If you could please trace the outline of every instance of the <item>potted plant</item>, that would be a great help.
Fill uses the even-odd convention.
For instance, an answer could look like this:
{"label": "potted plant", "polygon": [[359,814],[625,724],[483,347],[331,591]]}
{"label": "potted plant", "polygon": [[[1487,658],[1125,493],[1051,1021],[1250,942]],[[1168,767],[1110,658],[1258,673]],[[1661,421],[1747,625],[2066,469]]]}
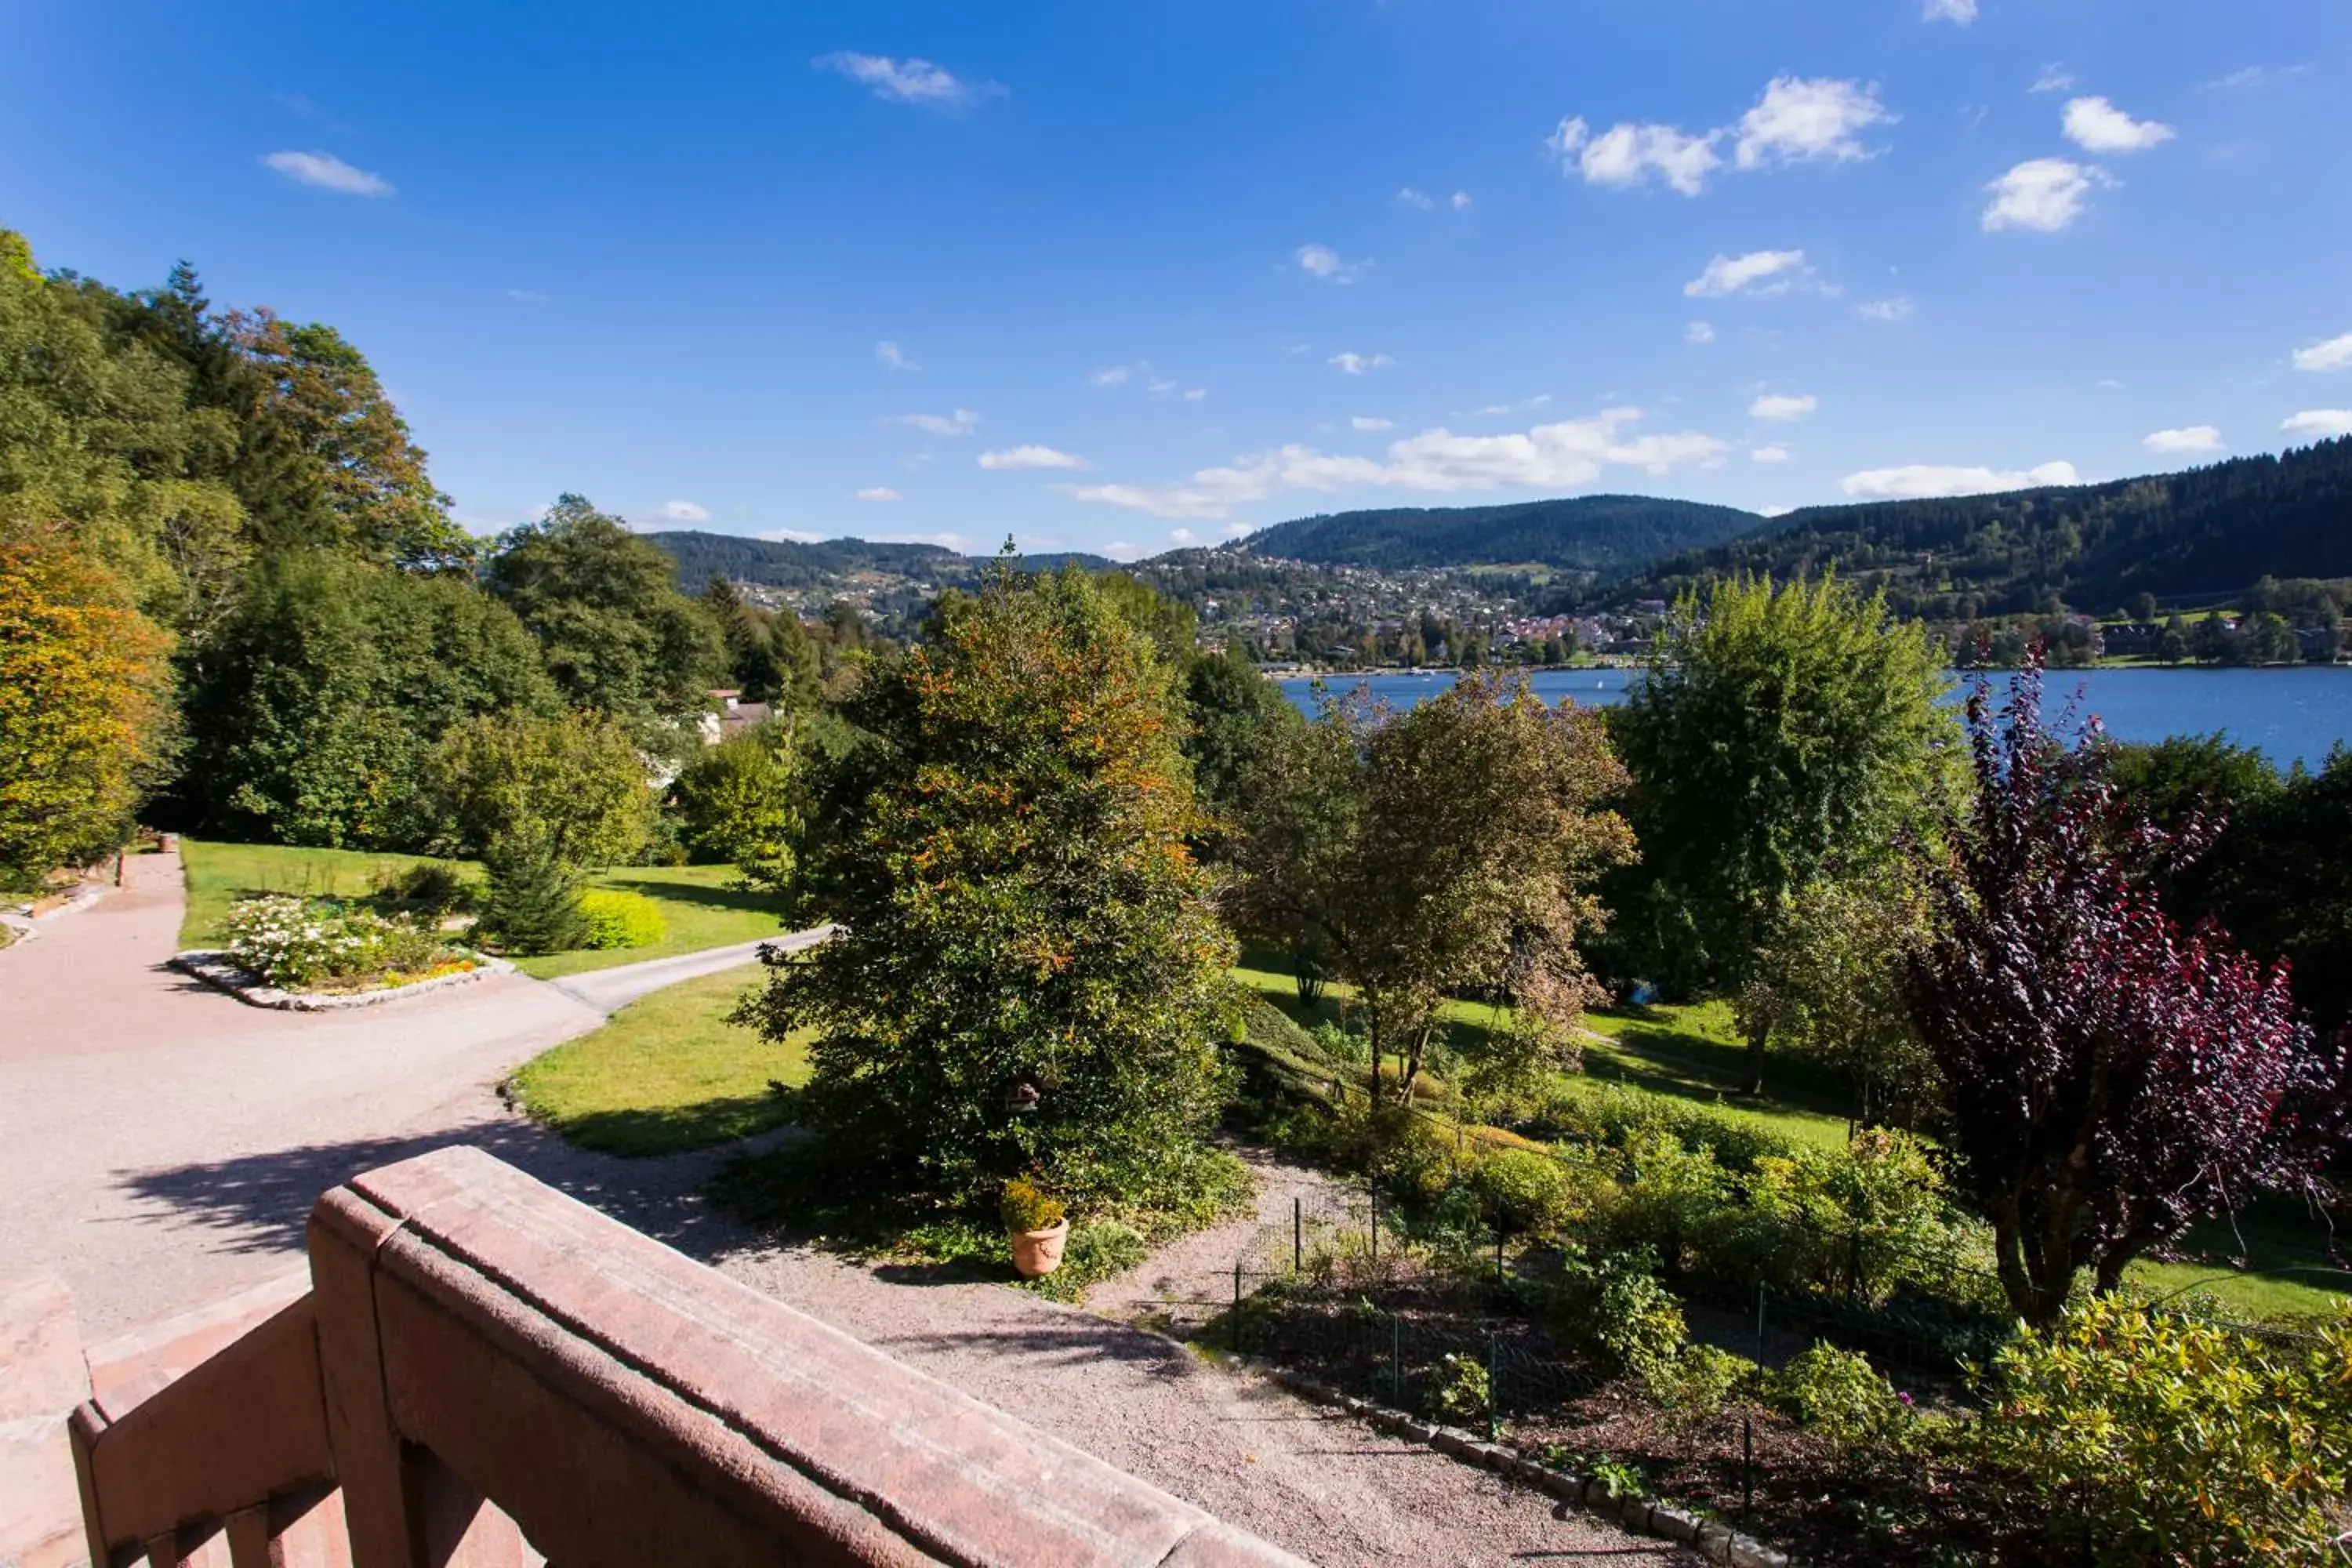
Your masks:
{"label": "potted plant", "polygon": [[1068,1228],[1066,1205],[1027,1177],[1014,1177],[1003,1185],[1000,1208],[1010,1237],[1015,1268],[1024,1278],[1034,1279],[1054,1272],[1060,1265]]}

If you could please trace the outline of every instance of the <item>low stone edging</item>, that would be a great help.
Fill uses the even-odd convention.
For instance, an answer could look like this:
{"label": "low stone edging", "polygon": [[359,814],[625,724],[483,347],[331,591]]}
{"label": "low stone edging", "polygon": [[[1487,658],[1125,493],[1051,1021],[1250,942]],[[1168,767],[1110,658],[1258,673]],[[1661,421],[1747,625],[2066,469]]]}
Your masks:
{"label": "low stone edging", "polygon": [[15,932],[16,942],[37,938],[47,922],[81,911],[115,890],[105,884],[86,882],[78,886],[73,892],[47,910],[38,909],[38,901],[24,910],[0,910],[0,923]]}
{"label": "low stone edging", "polygon": [[1332,1386],[1281,1367],[1261,1368],[1293,1393],[1412,1442],[1422,1443],[1465,1464],[1487,1468],[1633,1531],[1693,1546],[1712,1563],[1732,1568],[1790,1568],[1788,1555],[1724,1525],[1643,1497],[1612,1497],[1604,1482],[1548,1468],[1506,1445],[1490,1442],[1461,1429],[1444,1426],[1347,1394]]}
{"label": "low stone edging", "polygon": [[474,968],[403,985],[340,994],[318,994],[289,992],[272,986],[235,963],[226,952],[195,950],[178,953],[169,961],[172,966],[249,1005],[270,1009],[312,1012],[333,1011],[374,1005],[514,972],[514,965],[502,959],[478,955]]}

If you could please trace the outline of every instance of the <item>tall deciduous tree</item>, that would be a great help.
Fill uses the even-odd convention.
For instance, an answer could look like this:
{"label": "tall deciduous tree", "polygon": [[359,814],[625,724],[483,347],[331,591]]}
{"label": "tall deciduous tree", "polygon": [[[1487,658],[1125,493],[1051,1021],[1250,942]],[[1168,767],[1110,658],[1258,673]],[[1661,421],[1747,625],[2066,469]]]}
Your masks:
{"label": "tall deciduous tree", "polygon": [[1093,585],[1076,573],[1024,580],[1002,568],[977,595],[946,605],[922,644],[871,668],[847,711],[870,740],[833,770],[818,809],[827,827],[808,847],[807,887],[845,931],[810,954],[778,960],[752,1014],[772,1040],[805,1026],[817,1030],[808,1104],[840,1152],[924,1191],[963,1197],[1033,1164],[1076,1198],[1160,1197],[1183,1182],[1221,1100],[1225,969],[1234,953],[1185,843],[1198,819],[1180,745],[1171,671]]}
{"label": "tall deciduous tree", "polygon": [[423,576],[372,566],[336,552],[305,551],[273,558],[254,576],[240,602],[207,639],[203,658],[186,680],[187,764],[176,791],[184,818],[211,831],[301,844],[392,848],[416,847],[431,834],[415,797],[423,752],[451,726],[488,712],[547,713],[558,703],[531,639],[510,612],[459,574]]}
{"label": "tall deciduous tree", "polygon": [[1774,1045],[1838,1070],[1853,1086],[1856,1119],[1865,1126],[1889,1121],[1916,1128],[1938,1108],[1940,1087],[1934,1061],[1914,1025],[1901,987],[1906,963],[1930,933],[1924,895],[1901,866],[1868,877],[1815,881],[1796,892],[1780,913],[1735,1003],[1738,1020],[1749,1037],[1765,1037]]}
{"label": "tall deciduous tree", "polygon": [[2016,1311],[2035,1326],[2054,1322],[2083,1269],[2104,1292],[2144,1250],[2267,1189],[2316,1191],[2320,1171],[2343,1135],[2344,1053],[2317,1049],[2294,1016],[2284,966],[2262,966],[2210,931],[2185,932],[2159,909],[2149,873],[2199,847],[2197,830],[2178,838],[2134,818],[2119,801],[2103,746],[2068,746],[2041,723],[2039,666],[2029,663],[1998,720],[1981,686],[1969,702],[1977,790],[1972,808],[1950,826],[1949,854],[1922,868],[1940,933],[1908,963],[1904,984],[1913,1019],[1942,1070],[1959,1186],[1993,1225],[2000,1277]]}
{"label": "tall deciduous tree", "polygon": [[[1601,871],[1632,858],[1633,839],[1622,820],[1601,804],[1626,782],[1596,714],[1569,703],[1549,709],[1524,683],[1489,675],[1467,677],[1442,696],[1399,715],[1330,706],[1268,777],[1269,789],[1298,787],[1307,793],[1255,814],[1242,901],[1257,921],[1310,919],[1336,976],[1353,984],[1378,1062],[1385,1052],[1399,1056],[1398,1093],[1409,1099],[1448,997],[1480,994],[1510,999],[1524,1029],[1544,1033],[1559,1047],[1584,1005],[1600,997],[1579,948],[1603,919],[1592,889]],[[1308,819],[1328,806],[1328,826]]]}
{"label": "tall deciduous tree", "polygon": [[677,591],[675,559],[578,495],[565,494],[542,519],[502,534],[484,575],[491,590],[512,607],[541,644],[548,670],[573,706],[607,710],[641,724],[677,717],[702,706],[702,690],[724,668],[723,644],[708,613]]}
{"label": "tall deciduous tree", "polygon": [[578,711],[544,717],[513,711],[484,715],[450,729],[425,761],[422,791],[443,841],[435,847],[494,858],[517,843],[542,848],[570,867],[608,865],[633,860],[643,849],[652,826],[656,804],[645,761],[625,728],[609,715]]}
{"label": "tall deciduous tree", "polygon": [[287,322],[266,310],[226,317],[217,328],[247,374],[224,382],[221,395],[231,401],[246,435],[239,475],[257,526],[270,547],[329,547],[412,570],[439,570],[469,564],[475,542],[447,513],[447,499],[430,483],[422,452],[363,354],[330,325]]}
{"label": "tall deciduous tree", "polygon": [[[1958,754],[1957,726],[1938,700],[1948,688],[1939,652],[1917,624],[1895,622],[1879,598],[1862,595],[1836,578],[1779,584],[1742,576],[1682,600],[1653,653],[1644,679],[1611,720],[1611,732],[1633,780],[1624,808],[1643,849],[1641,868],[1619,879],[1616,900],[1634,967],[1675,994],[1735,993],[1748,976],[1758,945],[1791,892],[1822,876],[1855,873],[1890,858],[1906,829],[1929,822],[1954,794]],[[1750,1035],[1750,1089],[1761,1087],[1764,1040]]]}
{"label": "tall deciduous tree", "polygon": [[97,858],[122,843],[157,749],[166,683],[163,635],[131,607],[121,585],[75,551],[58,528],[44,538],[28,533],[0,541],[0,885],[29,886],[58,866]]}
{"label": "tall deciduous tree", "polygon": [[1262,674],[1235,639],[1219,652],[1185,655],[1184,691],[1190,725],[1183,747],[1193,766],[1196,788],[1206,809],[1228,823],[1241,816],[1248,799],[1248,779],[1272,752],[1304,727],[1304,717],[1275,683]]}

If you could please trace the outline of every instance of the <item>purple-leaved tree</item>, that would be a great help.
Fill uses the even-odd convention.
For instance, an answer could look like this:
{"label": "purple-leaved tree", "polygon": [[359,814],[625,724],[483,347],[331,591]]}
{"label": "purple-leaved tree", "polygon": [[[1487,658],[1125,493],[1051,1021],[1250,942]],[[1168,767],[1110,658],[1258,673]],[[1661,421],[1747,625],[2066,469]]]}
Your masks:
{"label": "purple-leaved tree", "polygon": [[2211,835],[2198,823],[2168,837],[2126,809],[2111,784],[2095,728],[2067,742],[2042,728],[2039,655],[2016,679],[1998,716],[1982,684],[1968,703],[1976,785],[1973,802],[1924,866],[1937,934],[1906,965],[1905,999],[1946,1080],[1959,1185],[1994,1226],[2000,1280],[2016,1312],[2036,1326],[2055,1321],[2084,1268],[2101,1292],[2115,1289],[2130,1260],[2203,1217],[2237,1208],[2260,1190],[2315,1191],[2344,1127],[2344,1049],[2318,1047],[2294,1014],[2284,965],[2263,967],[2210,926],[2186,931],[2159,909],[2147,873],[2200,853]]}

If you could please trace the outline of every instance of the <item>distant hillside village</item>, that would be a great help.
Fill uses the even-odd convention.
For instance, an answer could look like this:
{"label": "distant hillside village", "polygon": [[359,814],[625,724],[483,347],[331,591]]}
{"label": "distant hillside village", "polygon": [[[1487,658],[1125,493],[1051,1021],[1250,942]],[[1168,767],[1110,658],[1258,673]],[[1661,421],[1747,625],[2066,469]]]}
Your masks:
{"label": "distant hillside village", "polygon": [[[1118,569],[1193,610],[1204,641],[1235,641],[1262,664],[1339,669],[1617,660],[1640,656],[1674,599],[1724,575],[1842,576],[1935,630],[1958,664],[2014,665],[2038,638],[2061,667],[2119,659],[2173,665],[2330,662],[2343,657],[2343,615],[2352,592],[2352,437],[2169,475],[1985,496],[1807,509],[1778,519],[1672,500],[1603,495],[1486,507],[1354,511],[1293,520],[1215,548],[1183,549],[1123,566],[1092,554],[1020,557],[1018,569]],[[654,536],[676,559],[688,593],[720,577],[760,605],[815,619],[845,605],[884,636],[906,636],[943,589],[973,584],[991,563],[931,545],[837,540],[805,545],[685,531]]]}

